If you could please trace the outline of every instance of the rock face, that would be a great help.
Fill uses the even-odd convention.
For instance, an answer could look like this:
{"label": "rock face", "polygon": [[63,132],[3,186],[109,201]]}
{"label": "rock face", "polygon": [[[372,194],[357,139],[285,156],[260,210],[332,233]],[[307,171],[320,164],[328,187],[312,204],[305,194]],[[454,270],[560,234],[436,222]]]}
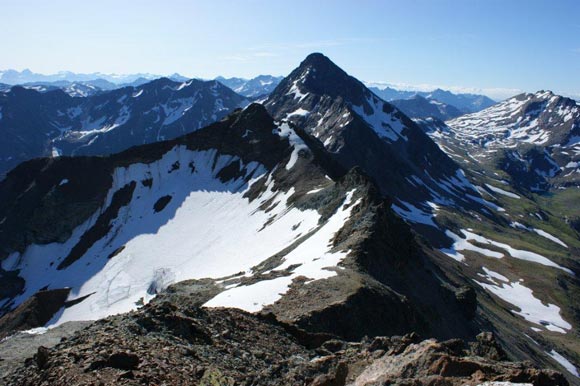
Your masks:
{"label": "rock face", "polygon": [[180,384],[223,385],[384,385],[388,384],[421,385],[477,385],[488,381],[529,383],[540,386],[567,385],[567,381],[558,373],[534,368],[531,364],[503,362],[475,353],[461,340],[438,342],[434,340],[422,341],[414,334],[398,337],[377,337],[359,342],[345,342],[328,335],[310,334],[270,318],[266,319],[234,309],[201,309],[191,305],[186,297],[175,303],[160,299],[135,312],[98,321],[53,348],[40,347],[36,355],[4,376],[3,381],[11,385],[82,385],[97,381],[101,385]]}
{"label": "rock face", "polygon": [[64,306],[70,291],[69,289],[57,289],[53,290],[40,291],[28,299],[17,308],[10,313],[0,318],[0,339],[17,331],[30,329],[44,326],[54,315],[58,311]]}

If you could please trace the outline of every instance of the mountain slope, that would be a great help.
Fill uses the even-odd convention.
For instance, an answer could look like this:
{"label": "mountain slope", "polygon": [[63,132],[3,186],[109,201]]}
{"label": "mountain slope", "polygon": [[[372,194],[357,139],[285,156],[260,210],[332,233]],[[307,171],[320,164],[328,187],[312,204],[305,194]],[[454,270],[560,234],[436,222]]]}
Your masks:
{"label": "mountain slope", "polygon": [[[414,334],[397,337],[382,336],[355,342],[344,341],[327,334],[311,334],[268,316],[252,315],[236,309],[199,309],[188,295],[172,298],[162,297],[137,312],[109,318],[78,332],[55,347],[50,347],[43,335],[20,334],[0,342],[0,355],[9,357],[1,363],[5,370],[0,377],[6,384],[27,386],[51,383],[73,386],[91,384],[95,378],[105,385],[180,384],[219,385],[250,384],[255,385],[351,385],[368,386],[380,384],[442,384],[452,386],[491,384],[506,386],[528,384],[551,386],[568,386],[562,374],[549,370],[540,370],[527,363],[506,362],[505,353],[489,333],[479,335],[476,342],[467,343],[457,339],[440,342],[432,339],[422,341]],[[27,360],[25,365],[10,365],[21,350],[17,343],[44,342],[41,348],[30,350],[34,357]],[[45,335],[57,332],[58,328]]]}
{"label": "mountain slope", "polygon": [[81,155],[106,155],[126,149],[132,146],[176,137],[205,126],[221,118],[234,109],[247,104],[247,100],[215,81],[206,82],[194,80],[179,83],[166,79],[159,79],[138,87],[127,87],[82,98],[74,98],[59,89],[42,93],[16,86],[6,93],[0,93],[0,134],[3,140],[0,146],[1,161],[0,166],[0,176],[24,160],[40,156]]}

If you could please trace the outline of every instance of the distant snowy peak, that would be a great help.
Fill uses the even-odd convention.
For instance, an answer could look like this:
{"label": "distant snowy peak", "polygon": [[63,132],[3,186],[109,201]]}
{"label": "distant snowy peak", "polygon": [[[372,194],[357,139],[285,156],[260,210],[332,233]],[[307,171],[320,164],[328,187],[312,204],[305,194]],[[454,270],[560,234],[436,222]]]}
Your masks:
{"label": "distant snowy peak", "polygon": [[535,93],[521,94],[477,113],[462,116],[446,122],[451,130],[445,133],[440,132],[432,134],[442,144],[453,142],[463,148],[473,158],[483,162],[491,162],[512,176],[514,184],[535,191],[548,189],[553,185],[571,186],[580,184],[580,108],[574,100],[556,95],[549,91],[539,91]]}
{"label": "distant snowy peak", "polygon": [[67,85],[69,94],[91,94],[73,98],[60,88],[12,86],[9,92],[0,93],[0,129],[4,133],[3,142],[0,146],[0,176],[20,162],[40,156],[81,155],[105,155],[124,150],[132,146],[170,139],[197,130],[218,120],[237,108],[247,106],[249,101],[216,81],[189,80],[182,82],[176,82],[167,78],[160,78],[137,87],[125,87],[109,91],[96,92],[96,88],[74,84]]}
{"label": "distant snowy peak", "polygon": [[218,77],[215,79],[239,94],[249,98],[255,98],[267,96],[269,94],[273,91],[283,78],[284,77],[277,77],[269,75],[260,75],[252,79],[236,78],[230,78]]}

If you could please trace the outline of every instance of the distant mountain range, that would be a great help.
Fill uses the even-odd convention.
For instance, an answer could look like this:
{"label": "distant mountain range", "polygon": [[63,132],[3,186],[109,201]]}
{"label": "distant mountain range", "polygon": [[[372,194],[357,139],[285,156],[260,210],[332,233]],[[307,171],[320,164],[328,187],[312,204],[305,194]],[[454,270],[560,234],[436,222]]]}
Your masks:
{"label": "distant mountain range", "polygon": [[[87,74],[64,71],[48,75],[35,73],[27,69],[22,71],[9,69],[0,71],[0,91],[12,85],[21,85],[43,91],[60,88],[72,96],[86,96],[91,95],[101,90],[109,90],[126,86],[138,86],[164,76],[148,73],[125,74],[121,75],[114,74],[92,73]],[[493,100],[483,95],[471,94],[455,94],[449,91],[438,89],[429,92],[407,91],[399,90],[389,87],[381,87],[368,83],[369,89],[386,101],[405,100],[418,95],[430,100],[434,100],[456,108],[463,113],[469,113],[476,112],[495,104]],[[260,75],[254,78],[248,79],[236,77],[228,78],[217,76],[216,80],[243,96],[253,99],[264,97],[271,93],[284,77],[280,76]],[[178,82],[188,81],[187,77],[175,73],[166,77]],[[408,114],[414,118],[426,117],[425,113],[415,109],[419,115]]]}
{"label": "distant mountain range", "polygon": [[[51,74],[47,75],[33,72],[28,69],[21,71],[10,69],[6,70],[0,70],[0,83],[15,85],[20,85],[29,83],[64,82],[86,82],[98,80],[103,80],[118,85],[131,83],[141,79],[151,80],[163,77],[164,76],[147,73],[125,74],[120,75],[116,74],[106,74],[98,72],[94,73],[76,73],[68,71],[62,71],[55,74]],[[189,79],[179,74],[175,73],[166,77],[179,81],[184,81]]]}
{"label": "distant mountain range", "polygon": [[494,100],[484,95],[464,93],[456,94],[446,90],[438,89],[431,91],[409,91],[399,90],[389,87],[379,87],[369,84],[369,88],[376,94],[384,100],[389,101],[405,99],[409,99],[417,95],[421,96],[427,99],[435,100],[455,107],[465,113],[469,113],[476,112],[496,104]]}

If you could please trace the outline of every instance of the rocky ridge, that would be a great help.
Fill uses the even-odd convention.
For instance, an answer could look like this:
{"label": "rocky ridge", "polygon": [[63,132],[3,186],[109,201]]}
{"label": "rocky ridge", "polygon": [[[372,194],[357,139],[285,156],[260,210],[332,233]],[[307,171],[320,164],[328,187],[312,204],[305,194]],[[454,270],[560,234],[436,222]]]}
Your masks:
{"label": "rocky ridge", "polygon": [[3,376],[4,381],[11,385],[48,385],[65,384],[73,386],[89,384],[112,385],[166,384],[233,385],[314,385],[318,386],[371,385],[479,385],[488,382],[528,383],[537,386],[568,385],[560,373],[535,368],[529,363],[505,363],[505,355],[490,335],[482,334],[471,345],[457,339],[448,341],[422,340],[415,334],[390,337],[379,336],[357,342],[347,342],[327,334],[312,334],[278,321],[270,315],[259,316],[232,309],[198,309],[186,297],[176,304],[161,297],[135,312],[98,321],[51,348],[39,347],[35,355]]}

